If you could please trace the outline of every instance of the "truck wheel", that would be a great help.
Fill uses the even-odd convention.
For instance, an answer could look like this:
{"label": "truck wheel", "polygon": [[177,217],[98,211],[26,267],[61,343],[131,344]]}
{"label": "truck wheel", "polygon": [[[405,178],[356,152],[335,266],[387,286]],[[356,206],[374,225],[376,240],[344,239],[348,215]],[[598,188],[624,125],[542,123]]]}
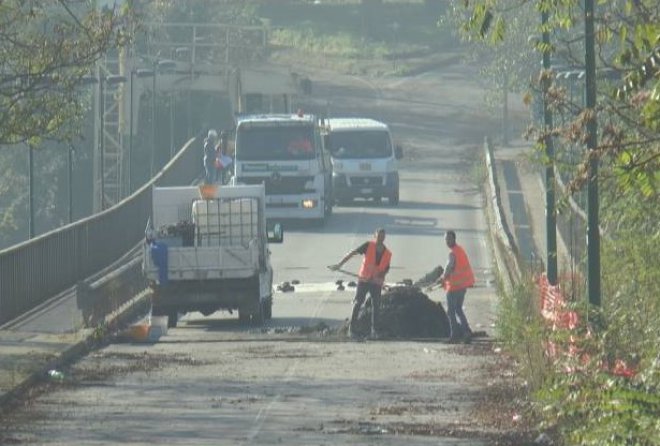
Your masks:
{"label": "truck wheel", "polygon": [[263,325],[264,321],[265,321],[263,307],[261,303],[258,303],[251,314],[251,322],[253,326],[259,326]]}
{"label": "truck wheel", "polygon": [[240,325],[261,326],[264,322],[264,317],[262,305],[260,303],[255,306],[245,307],[239,308],[239,321]]}
{"label": "truck wheel", "polygon": [[178,315],[177,311],[172,311],[167,314],[168,318],[168,328],[176,328],[178,321]]}
{"label": "truck wheel", "polygon": [[389,204],[393,206],[397,206],[399,203],[399,193],[400,192],[396,191],[389,196],[388,199]]}
{"label": "truck wheel", "polygon": [[262,302],[262,312],[264,320],[268,320],[272,319],[272,301],[271,299],[267,299]]}
{"label": "truck wheel", "polygon": [[250,321],[250,313],[247,308],[241,307],[238,311],[239,324],[242,325],[248,325]]}

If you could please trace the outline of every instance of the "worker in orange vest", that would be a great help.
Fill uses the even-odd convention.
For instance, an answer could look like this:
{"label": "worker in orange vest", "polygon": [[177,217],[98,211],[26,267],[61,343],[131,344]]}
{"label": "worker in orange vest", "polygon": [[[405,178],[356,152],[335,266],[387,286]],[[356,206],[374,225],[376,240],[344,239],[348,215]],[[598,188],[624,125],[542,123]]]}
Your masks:
{"label": "worker in orange vest", "polygon": [[388,248],[384,245],[385,235],[385,230],[379,227],[374,234],[374,240],[363,243],[362,245],[346,254],[338,264],[328,267],[332,270],[336,271],[352,257],[359,254],[363,255],[363,260],[358,275],[358,282],[353,304],[352,314],[349,326],[349,336],[356,337],[352,328],[357,320],[360,309],[366,298],[367,293],[369,293],[372,308],[371,317],[371,338],[375,339],[378,338],[377,324],[380,304],[381,293],[385,277],[390,268],[390,263],[392,255]]}
{"label": "worker in orange vest", "polygon": [[454,343],[462,340],[467,343],[470,342],[472,333],[465,315],[463,311],[463,304],[467,289],[473,286],[475,282],[474,275],[467,255],[462,247],[456,243],[456,236],[455,232],[450,230],[446,232],[445,239],[446,243],[450,250],[448,261],[443,274],[439,280],[446,290],[447,308],[447,315],[449,320],[450,330],[450,342]]}

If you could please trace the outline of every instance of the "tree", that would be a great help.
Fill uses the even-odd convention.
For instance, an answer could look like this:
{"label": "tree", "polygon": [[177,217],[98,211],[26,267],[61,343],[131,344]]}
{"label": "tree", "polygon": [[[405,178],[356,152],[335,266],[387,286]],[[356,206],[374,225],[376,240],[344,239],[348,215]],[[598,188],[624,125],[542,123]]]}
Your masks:
{"label": "tree", "polygon": [[[469,58],[483,67],[480,72],[481,78],[486,86],[486,101],[488,105],[502,107],[502,120],[503,138],[506,142],[509,135],[509,93],[521,93],[529,87],[531,76],[540,69],[540,56],[532,51],[521,51],[521,48],[528,48],[529,37],[536,33],[538,20],[533,4],[523,4],[516,8],[502,11],[502,20],[498,22],[497,28],[488,36],[474,35],[469,25],[471,18],[463,0],[452,0],[440,21],[441,26],[452,26],[462,38],[471,44],[467,46]],[[506,32],[506,41],[503,39]]]}
{"label": "tree", "polygon": [[27,2],[19,0],[0,1],[0,81],[0,146],[42,139],[67,139],[76,128],[72,123],[81,120],[85,106],[81,100],[81,85],[93,71],[94,64],[110,50],[128,43],[127,24],[128,16],[119,10],[112,8],[93,9],[87,0],[34,0]]}
{"label": "tree", "polygon": [[[578,149],[583,159],[573,170],[570,192],[580,191],[584,185],[597,181],[601,187],[600,204],[603,211],[598,222],[607,235],[601,247],[603,262],[603,312],[582,314],[580,320],[594,328],[589,335],[591,347],[589,364],[578,373],[568,374],[562,369],[537,393],[539,410],[545,424],[551,424],[566,437],[566,444],[595,445],[656,444],[658,428],[657,414],[660,401],[655,396],[660,388],[659,340],[660,307],[657,292],[660,287],[660,240],[658,187],[660,183],[660,3],[654,0],[584,0],[596,5],[594,16],[598,90],[595,107],[586,108],[579,95],[567,94],[571,86],[585,82],[578,76],[567,83],[563,74],[585,70],[585,18],[581,0],[524,0],[514,3],[507,0],[476,0],[468,4],[469,17],[464,27],[476,39],[509,40],[506,12],[531,4],[550,17],[546,31],[552,34],[550,44],[535,43],[536,50],[569,67],[570,71],[553,69],[540,71],[539,81],[551,84],[545,98],[553,110],[565,117],[554,129],[535,129],[536,140],[542,142],[548,134],[555,139],[557,152]],[[619,381],[603,371],[603,364],[617,363],[620,358],[633,365],[638,376]],[[597,146],[584,151],[589,135],[588,127],[595,122],[598,128]],[[589,169],[594,163],[599,169]]]}
{"label": "tree", "polygon": [[[596,37],[598,64],[601,71],[608,69],[621,74],[620,79],[610,82],[602,82],[599,94],[599,105],[596,110],[580,110],[580,104],[570,103],[565,87],[555,84],[551,89],[549,101],[556,112],[578,112],[570,122],[551,131],[568,143],[584,143],[586,136],[586,123],[594,112],[602,129],[598,149],[588,156],[598,156],[604,168],[601,175],[615,177],[622,188],[636,192],[642,199],[657,198],[660,178],[660,5],[656,0],[610,0],[598,2],[596,12]],[[463,29],[476,39],[509,42],[507,15],[533,4],[538,11],[546,10],[550,16],[549,28],[553,35],[551,45],[546,47],[536,41],[535,47],[538,52],[549,52],[554,59],[579,69],[583,67],[583,12],[577,0],[523,0],[514,4],[501,0],[478,0],[469,4],[468,16]],[[586,183],[588,158],[586,157],[575,172],[572,190],[577,191]],[[542,73],[541,77],[557,75],[553,73]],[[537,132],[537,139],[542,140],[544,136]]]}
{"label": "tree", "polygon": [[4,247],[22,241],[27,234],[26,227],[28,184],[27,151],[31,146],[35,162],[33,171],[36,220],[43,231],[59,225],[66,221],[67,207],[60,209],[56,206],[57,201],[68,195],[62,191],[65,176],[61,170],[66,167],[68,144],[57,144],[58,141],[73,141],[83,148],[79,138],[84,135],[89,136],[91,97],[89,90],[82,88],[85,83],[97,81],[94,71],[95,64],[109,52],[129,42],[129,17],[124,10],[109,8],[95,9],[89,0],[9,0],[0,2],[0,173],[0,246]]}

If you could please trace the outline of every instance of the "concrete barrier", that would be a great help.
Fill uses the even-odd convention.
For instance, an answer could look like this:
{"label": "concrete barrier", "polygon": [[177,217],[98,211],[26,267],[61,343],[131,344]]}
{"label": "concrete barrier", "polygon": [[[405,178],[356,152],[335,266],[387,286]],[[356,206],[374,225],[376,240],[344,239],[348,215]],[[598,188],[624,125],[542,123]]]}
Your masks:
{"label": "concrete barrier", "polygon": [[504,216],[498,184],[494,158],[491,143],[489,139],[485,137],[484,146],[485,157],[484,157],[487,170],[486,193],[486,197],[487,213],[490,224],[490,231],[495,260],[506,292],[511,292],[514,283],[520,280],[522,275],[518,259],[518,250],[513,237]]}

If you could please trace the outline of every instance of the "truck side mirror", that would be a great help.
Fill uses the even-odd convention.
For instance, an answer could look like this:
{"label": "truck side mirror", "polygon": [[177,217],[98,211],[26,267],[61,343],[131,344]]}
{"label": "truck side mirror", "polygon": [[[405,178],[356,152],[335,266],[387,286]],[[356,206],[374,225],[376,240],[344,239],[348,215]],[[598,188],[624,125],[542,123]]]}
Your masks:
{"label": "truck side mirror", "polygon": [[396,145],[395,150],[395,158],[398,159],[402,159],[403,157],[403,149],[400,145]]}
{"label": "truck side mirror", "polygon": [[273,226],[272,230],[268,230],[267,238],[269,243],[282,243],[284,234],[282,226],[280,223],[275,223]]}

